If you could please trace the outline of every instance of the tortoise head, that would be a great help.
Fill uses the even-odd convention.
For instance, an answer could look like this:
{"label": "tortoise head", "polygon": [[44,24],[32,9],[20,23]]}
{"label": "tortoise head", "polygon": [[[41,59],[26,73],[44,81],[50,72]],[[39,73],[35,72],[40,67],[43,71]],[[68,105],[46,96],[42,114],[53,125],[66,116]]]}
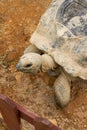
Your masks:
{"label": "tortoise head", "polygon": [[28,73],[33,74],[39,73],[37,72],[40,70],[41,66],[41,56],[39,54],[35,53],[27,53],[23,55],[20,59],[16,67],[17,69],[17,70]]}

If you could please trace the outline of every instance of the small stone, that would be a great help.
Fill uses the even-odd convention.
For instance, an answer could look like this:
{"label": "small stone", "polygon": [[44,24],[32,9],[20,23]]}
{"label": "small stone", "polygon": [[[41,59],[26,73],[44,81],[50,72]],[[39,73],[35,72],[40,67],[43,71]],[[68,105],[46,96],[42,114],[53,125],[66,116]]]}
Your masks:
{"label": "small stone", "polygon": [[84,110],[84,106],[82,106],[81,109]]}
{"label": "small stone", "polygon": [[21,81],[21,73],[20,72],[18,73],[17,74],[15,77],[18,83],[19,82]]}
{"label": "small stone", "polygon": [[87,128],[87,125],[85,123],[84,128]]}
{"label": "small stone", "polygon": [[57,126],[57,122],[56,119],[49,119],[50,122]]}
{"label": "small stone", "polygon": [[3,119],[2,115],[0,113],[0,119]]}

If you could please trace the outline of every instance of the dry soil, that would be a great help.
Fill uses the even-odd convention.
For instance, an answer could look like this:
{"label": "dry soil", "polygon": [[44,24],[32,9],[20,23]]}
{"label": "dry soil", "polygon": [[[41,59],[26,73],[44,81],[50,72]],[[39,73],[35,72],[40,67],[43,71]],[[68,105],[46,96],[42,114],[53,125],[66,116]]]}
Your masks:
{"label": "dry soil", "polygon": [[[40,73],[34,76],[30,76],[29,74],[18,72],[16,69],[16,65],[25,48],[30,44],[29,40],[31,35],[35,30],[41,16],[50,4],[51,0],[0,0],[0,94],[4,94],[22,105],[29,110],[36,113],[41,116],[46,118],[50,120],[55,124],[59,126],[63,130],[87,130],[87,82],[83,83],[82,81],[80,82],[76,81],[76,82],[72,84],[71,91],[71,100],[69,104],[63,109],[59,108],[56,104],[54,98],[54,88],[52,87],[53,83],[55,80],[55,78],[50,77],[46,74]],[[6,130],[1,120],[0,123],[0,130]],[[30,130],[26,123],[24,123],[24,127],[28,130]]]}

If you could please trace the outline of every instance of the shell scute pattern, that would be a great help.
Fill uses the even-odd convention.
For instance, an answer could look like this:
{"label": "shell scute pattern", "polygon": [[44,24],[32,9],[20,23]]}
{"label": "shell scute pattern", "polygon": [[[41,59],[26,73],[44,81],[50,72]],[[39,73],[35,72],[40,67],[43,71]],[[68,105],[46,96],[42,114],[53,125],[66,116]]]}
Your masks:
{"label": "shell scute pattern", "polygon": [[56,63],[63,67],[67,72],[75,77],[77,76],[78,77],[85,79],[87,79],[87,0],[53,0],[53,1],[49,7],[44,15],[42,16],[38,26],[36,30],[32,36],[30,40],[32,44],[33,44],[38,48],[52,56]]}

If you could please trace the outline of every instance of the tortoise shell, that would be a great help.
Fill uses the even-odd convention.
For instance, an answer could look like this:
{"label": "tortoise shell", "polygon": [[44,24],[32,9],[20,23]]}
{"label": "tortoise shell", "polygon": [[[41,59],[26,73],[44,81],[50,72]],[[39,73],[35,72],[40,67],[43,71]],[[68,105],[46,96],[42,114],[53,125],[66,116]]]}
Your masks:
{"label": "tortoise shell", "polygon": [[70,74],[75,77],[79,77],[83,79],[87,80],[87,0],[82,0],[84,1],[78,0],[53,0],[46,12],[45,12],[41,18],[36,30],[31,37],[30,42],[45,53],[47,53],[52,56],[56,63],[64,68],[66,72]]}

